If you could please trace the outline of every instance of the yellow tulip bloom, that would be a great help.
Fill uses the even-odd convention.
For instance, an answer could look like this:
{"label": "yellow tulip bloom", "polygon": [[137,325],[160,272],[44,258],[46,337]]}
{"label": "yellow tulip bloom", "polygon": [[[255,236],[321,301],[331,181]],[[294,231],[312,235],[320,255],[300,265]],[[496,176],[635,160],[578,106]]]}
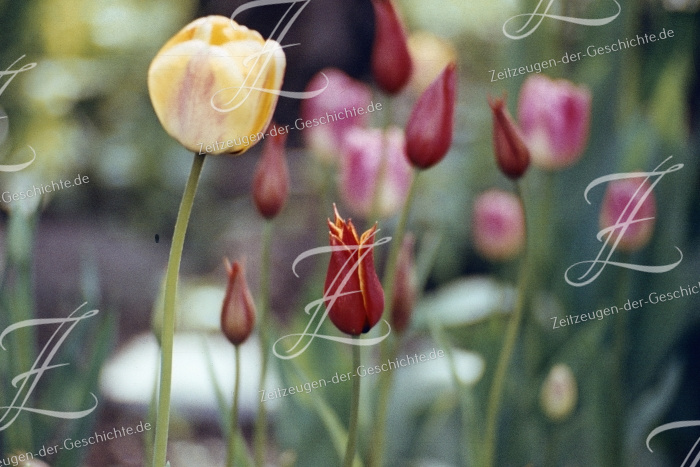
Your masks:
{"label": "yellow tulip bloom", "polygon": [[264,40],[259,33],[222,16],[209,16],[195,20],[180,31],[163,46],[151,63],[148,74],[148,88],[153,107],[166,132],[191,151],[210,154],[241,154],[262,138],[274,111],[282,83],[286,60],[281,46],[273,40]]}

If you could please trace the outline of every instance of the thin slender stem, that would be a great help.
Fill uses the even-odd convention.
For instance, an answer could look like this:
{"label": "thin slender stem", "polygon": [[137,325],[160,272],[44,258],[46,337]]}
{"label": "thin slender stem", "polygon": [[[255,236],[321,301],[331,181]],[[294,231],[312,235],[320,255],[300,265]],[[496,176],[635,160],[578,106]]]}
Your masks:
{"label": "thin slender stem", "polygon": [[[263,228],[262,246],[261,253],[261,274],[260,283],[259,314],[260,324],[258,327],[260,337],[261,355],[261,364],[259,384],[259,390],[263,391],[266,378],[269,358],[268,335],[268,308],[270,289],[270,273],[271,245],[273,226],[272,221],[266,221]],[[256,466],[261,467],[264,465],[267,428],[266,412],[264,404],[261,401],[258,405],[254,436],[255,454],[255,462]]]}
{"label": "thin slender stem", "polygon": [[[612,408],[613,413],[611,455],[614,465],[625,466],[624,425],[626,410],[624,399],[624,385],[627,335],[628,317],[627,312],[616,316],[613,326],[613,351],[614,359],[613,363]],[[623,303],[629,292],[630,273],[628,269],[623,268],[618,277],[617,296],[617,303]],[[629,263],[629,258],[625,254],[620,261],[624,263]]]}
{"label": "thin slender stem", "polygon": [[240,349],[236,345],[234,350],[235,356],[235,364],[234,375],[235,379],[233,395],[233,400],[231,414],[231,424],[229,436],[227,467],[234,467],[235,461],[236,436],[238,428],[239,397],[240,387]]}
{"label": "thin slender stem", "polygon": [[[357,433],[359,409],[360,387],[360,379],[358,375],[354,375],[351,402],[351,411],[348,431],[348,435],[346,451],[343,466],[348,467],[352,466],[355,455],[357,440]],[[361,363],[361,346],[357,345],[353,345],[353,368],[355,369],[359,367]],[[355,340],[359,336],[353,336]]]}
{"label": "thin slender stem", "polygon": [[[522,319],[526,293],[529,286],[529,280],[527,242],[526,238],[526,251],[521,263],[521,268],[519,273],[516,302],[507,330],[503,346],[500,353],[489,396],[487,410],[487,419],[485,439],[485,461],[483,465],[487,467],[495,466],[495,454],[498,417],[500,408],[501,398],[509,365],[519,332]],[[524,212],[525,211],[523,197],[519,185],[516,184],[517,192]]]}
{"label": "thin slender stem", "polygon": [[[414,171],[406,201],[404,205],[394,234],[385,269],[383,287],[385,294],[385,317],[391,310],[391,303],[394,287],[398,257],[408,221],[412,204],[415,196],[419,171]],[[382,462],[385,440],[385,430],[392,376],[391,372],[384,372],[380,375],[379,386],[379,391],[376,422],[375,422],[373,439],[374,448],[371,453],[369,467],[379,467]],[[391,343],[392,336],[381,342],[380,347],[381,361],[386,361],[396,351],[397,345]]]}
{"label": "thin slender stem", "polygon": [[169,256],[166,279],[163,315],[163,323],[161,331],[161,352],[160,381],[157,416],[155,431],[155,446],[152,467],[162,467],[166,464],[171,392],[173,346],[175,322],[175,302],[177,290],[177,284],[185,237],[200,176],[206,154],[200,154],[196,153],[180,206],[176,222]]}

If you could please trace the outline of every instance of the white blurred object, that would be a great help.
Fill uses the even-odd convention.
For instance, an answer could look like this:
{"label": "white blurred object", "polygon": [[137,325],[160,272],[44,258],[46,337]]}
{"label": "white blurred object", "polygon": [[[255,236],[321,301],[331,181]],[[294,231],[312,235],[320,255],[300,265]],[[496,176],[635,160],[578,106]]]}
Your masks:
{"label": "white blurred object", "polygon": [[[234,347],[221,335],[207,335],[199,333],[177,333],[174,340],[171,406],[174,410],[196,419],[204,420],[217,419],[218,406],[215,389],[208,366],[206,352],[209,352],[215,377],[223,392],[227,405],[231,401],[234,382]],[[146,408],[151,400],[159,372],[159,348],[154,336],[148,333],[137,336],[129,342],[105,364],[100,379],[101,392],[114,402]],[[241,358],[240,413],[242,418],[253,418],[260,399],[258,388],[260,373],[260,348],[257,336],[252,336],[249,340],[240,346]],[[278,387],[278,379],[269,372],[265,387]],[[277,401],[264,402],[268,410],[274,409]]]}

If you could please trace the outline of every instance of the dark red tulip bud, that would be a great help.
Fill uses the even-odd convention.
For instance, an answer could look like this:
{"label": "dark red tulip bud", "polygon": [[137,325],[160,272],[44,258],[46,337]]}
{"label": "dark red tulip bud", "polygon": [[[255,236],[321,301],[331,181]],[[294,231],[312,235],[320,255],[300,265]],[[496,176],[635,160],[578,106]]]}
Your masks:
{"label": "dark red tulip bud", "polygon": [[260,214],[267,219],[275,217],[283,207],[287,199],[289,191],[289,174],[285,150],[286,134],[270,136],[263,147],[262,156],[257,165],[253,181],[253,197],[255,205]]}
{"label": "dark red tulip bud", "polygon": [[414,106],[406,127],[407,156],[414,167],[421,169],[427,169],[441,161],[448,151],[452,143],[457,81],[456,64],[450,63],[422,94]]}
{"label": "dark red tulip bud", "polygon": [[502,172],[508,177],[515,180],[521,177],[529,166],[530,160],[530,154],[519,129],[505,106],[505,98],[489,98],[489,102],[493,115],[493,141],[496,160]]}
{"label": "dark red tulip bud", "polygon": [[359,238],[351,220],[343,221],[334,205],[335,222],[328,221],[331,247],[336,247],[332,250],[324,288],[324,297],[329,316],[334,325],[341,331],[351,335],[357,335],[368,332],[381,318],[384,307],[384,292],[376,273],[373,259],[376,225],[362,234]]}
{"label": "dark red tulip bud", "polygon": [[227,260],[226,265],[229,277],[222,309],[221,318],[221,328],[223,333],[232,344],[237,346],[244,342],[250,335],[253,329],[255,322],[255,307],[254,302],[246,281],[245,276],[244,267],[238,262],[234,262],[232,267]]}
{"label": "dark red tulip bud", "polygon": [[395,94],[401,91],[410,79],[412,70],[412,60],[408,49],[406,33],[391,0],[372,0],[375,16],[375,35],[371,61],[372,73],[379,87],[388,94]]}
{"label": "dark red tulip bud", "polygon": [[417,280],[415,268],[414,253],[415,237],[409,233],[404,238],[398,257],[391,310],[391,321],[392,327],[396,332],[401,333],[408,327],[415,303],[417,292]]}

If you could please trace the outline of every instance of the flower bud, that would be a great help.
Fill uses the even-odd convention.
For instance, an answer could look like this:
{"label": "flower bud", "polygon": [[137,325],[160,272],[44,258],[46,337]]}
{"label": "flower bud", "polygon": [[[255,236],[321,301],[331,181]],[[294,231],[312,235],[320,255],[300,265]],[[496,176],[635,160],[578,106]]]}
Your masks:
{"label": "flower bud", "polygon": [[[609,182],[603,201],[600,216],[600,229],[610,229],[610,242],[619,240],[617,247],[620,251],[627,252],[637,251],[648,243],[652,235],[655,222],[656,206],[654,193],[646,180],[642,181],[638,179],[622,179]],[[632,214],[639,204],[639,208],[633,217]],[[643,202],[642,198],[647,195]]]}
{"label": "flower bud", "polygon": [[561,421],[567,418],[572,412],[576,405],[578,393],[575,377],[568,365],[564,364],[558,364],[553,366],[542,385],[540,393],[540,401],[541,407],[547,417],[554,421]]}
{"label": "flower bud", "polygon": [[494,151],[498,165],[502,172],[508,177],[515,180],[521,177],[529,166],[530,160],[529,150],[524,142],[522,135],[518,127],[513,120],[505,105],[505,98],[489,98],[489,104],[491,108],[493,116],[493,139]]}
{"label": "flower bud", "polygon": [[409,53],[405,31],[391,0],[372,0],[375,16],[375,34],[371,60],[371,67],[374,78],[381,90],[389,94],[395,94],[401,91],[411,77],[412,69],[412,61]]}
{"label": "flower bud", "polygon": [[591,111],[591,93],[584,87],[578,87],[565,80],[553,80],[541,75],[533,75],[526,80],[521,89],[518,107],[518,120],[526,142],[531,152],[533,164],[544,169],[554,170],[564,168],[573,164],[580,158],[587,144]]}
{"label": "flower bud", "polygon": [[511,259],[517,255],[523,249],[525,242],[525,221],[522,206],[518,197],[508,192],[492,189],[481,194],[475,202],[474,211],[473,232],[476,250],[485,258],[496,261]]}
{"label": "flower bud", "polygon": [[375,270],[373,255],[376,225],[362,234],[359,238],[351,220],[345,221],[340,216],[334,205],[335,222],[328,221],[330,232],[330,245],[333,249],[328,268],[324,288],[324,300],[330,320],[342,332],[356,336],[369,331],[380,319],[384,309],[384,292]]}
{"label": "flower bud", "polygon": [[208,16],[193,21],[169,40],[152,60],[148,73],[148,87],[151,101],[157,116],[167,133],[190,151],[211,154],[240,154],[251,147],[249,137],[265,131],[274,111],[286,64],[285,56],[279,44],[271,40],[265,41],[259,33],[242,26],[223,16]]}
{"label": "flower bud", "polygon": [[262,156],[258,162],[253,181],[253,199],[258,212],[267,219],[273,219],[283,207],[287,199],[289,191],[289,174],[285,150],[286,134],[277,134],[273,136],[269,136],[263,147]]}
{"label": "flower bud", "polygon": [[373,203],[377,202],[377,215],[384,218],[398,211],[405,202],[411,182],[412,172],[406,157],[406,150],[404,134],[399,128],[392,127],[384,131],[376,129],[352,128],[346,133],[341,153],[340,182],[340,193],[348,207],[355,213],[366,217],[372,213]]}
{"label": "flower bud", "polygon": [[230,342],[235,346],[237,346],[244,342],[250,335],[253,329],[255,322],[255,307],[254,302],[246,281],[245,276],[244,267],[238,262],[234,262],[232,267],[227,260],[226,266],[229,277],[222,308],[221,319],[221,328],[223,333]]}
{"label": "flower bud", "polygon": [[421,169],[427,169],[441,161],[449,150],[452,142],[456,96],[457,77],[455,64],[451,63],[443,71],[430,85],[419,98],[413,108],[406,126],[407,154],[409,160],[414,167]]}
{"label": "flower bud", "polygon": [[418,281],[415,268],[414,253],[415,238],[412,234],[408,233],[404,237],[397,261],[397,266],[393,292],[391,311],[391,320],[392,328],[399,333],[403,333],[408,327],[414,307],[417,294]]}
{"label": "flower bud", "polygon": [[326,68],[314,76],[307,86],[306,91],[311,92],[326,88],[323,92],[314,97],[302,100],[300,112],[303,121],[311,121],[315,120],[325,123],[305,128],[303,135],[313,154],[326,163],[336,160],[339,147],[342,143],[345,132],[356,126],[363,126],[367,123],[368,115],[365,111],[361,115],[351,110],[354,108],[367,110],[371,102],[371,91],[367,85],[352,78],[340,70],[332,68]]}

